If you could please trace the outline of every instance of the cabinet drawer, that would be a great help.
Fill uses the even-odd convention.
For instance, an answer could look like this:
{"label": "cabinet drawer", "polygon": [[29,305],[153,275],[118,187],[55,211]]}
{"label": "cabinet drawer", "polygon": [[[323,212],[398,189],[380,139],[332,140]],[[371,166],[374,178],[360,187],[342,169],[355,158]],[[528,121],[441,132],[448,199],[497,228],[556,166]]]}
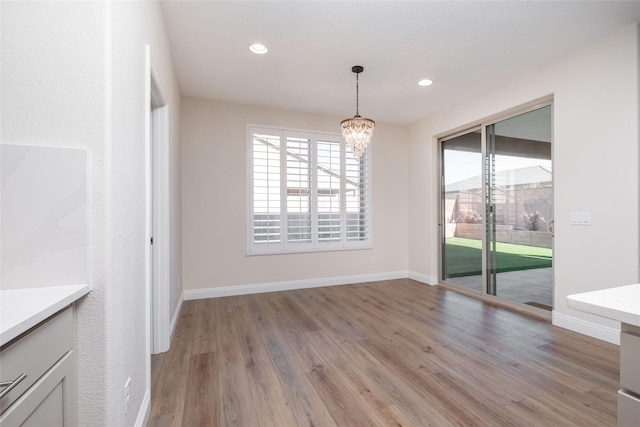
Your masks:
{"label": "cabinet drawer", "polygon": [[73,312],[71,306],[5,346],[0,351],[0,369],[1,381],[13,381],[24,373],[26,377],[6,395],[0,401],[0,413],[2,413],[53,366],[69,351],[73,349]]}
{"label": "cabinet drawer", "polygon": [[74,357],[73,352],[69,352],[59,361],[6,411],[0,417],[0,427],[12,427],[16,426],[27,427],[76,427],[75,400],[68,397],[67,393],[75,395]]}
{"label": "cabinet drawer", "polygon": [[640,399],[625,393],[621,389],[618,392],[618,427],[637,427],[640,416]]}
{"label": "cabinet drawer", "polygon": [[640,395],[640,336],[627,332],[623,332],[620,336],[620,385],[622,389],[633,391],[635,393]]}

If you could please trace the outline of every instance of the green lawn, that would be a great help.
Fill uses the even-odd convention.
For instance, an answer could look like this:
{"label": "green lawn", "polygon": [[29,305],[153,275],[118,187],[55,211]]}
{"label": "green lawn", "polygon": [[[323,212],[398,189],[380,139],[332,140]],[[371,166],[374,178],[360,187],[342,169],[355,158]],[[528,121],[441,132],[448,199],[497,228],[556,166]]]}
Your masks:
{"label": "green lawn", "polygon": [[[447,269],[444,276],[448,278],[482,274],[482,240],[459,238],[448,238],[445,245],[444,256]],[[497,256],[497,272],[504,272],[552,267],[552,249],[497,242],[496,246]]]}

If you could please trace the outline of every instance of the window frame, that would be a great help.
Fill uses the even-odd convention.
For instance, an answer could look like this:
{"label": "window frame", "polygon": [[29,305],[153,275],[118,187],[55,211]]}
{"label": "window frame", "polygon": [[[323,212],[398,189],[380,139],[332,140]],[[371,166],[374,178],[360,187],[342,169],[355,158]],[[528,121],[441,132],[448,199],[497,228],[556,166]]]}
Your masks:
{"label": "window frame", "polygon": [[[365,160],[364,179],[366,201],[364,203],[366,211],[364,229],[367,236],[361,240],[350,240],[347,231],[347,150],[341,134],[255,124],[246,124],[246,214],[245,218],[246,230],[246,256],[337,251],[371,249],[373,245],[372,178],[372,163],[370,146],[362,155]],[[309,140],[310,165],[309,169],[311,236],[311,242],[299,242],[289,241],[287,202],[288,187],[287,182],[287,156],[280,155],[280,210],[279,241],[275,243],[254,243],[254,138],[254,134],[264,134],[280,138],[280,144],[287,144],[287,138],[303,138]],[[318,200],[318,183],[317,146],[318,141],[339,143],[340,152],[340,240],[328,242],[320,241]]]}

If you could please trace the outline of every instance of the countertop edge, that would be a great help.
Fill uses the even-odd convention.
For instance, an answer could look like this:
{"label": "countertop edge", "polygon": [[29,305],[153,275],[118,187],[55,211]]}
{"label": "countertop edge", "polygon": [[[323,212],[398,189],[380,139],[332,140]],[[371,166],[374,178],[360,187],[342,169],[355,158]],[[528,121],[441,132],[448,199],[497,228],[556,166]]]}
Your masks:
{"label": "countertop edge", "polygon": [[619,297],[620,293],[628,292],[639,288],[640,284],[630,285],[577,294],[567,296],[567,304],[570,308],[591,314],[628,324],[640,327],[640,301],[637,310],[629,310],[627,305],[622,304],[613,297]]}
{"label": "countertop edge", "polygon": [[[23,319],[14,325],[10,326],[9,328],[0,330],[0,346],[3,346],[22,334],[76,301],[91,291],[91,287],[87,284],[82,284],[78,285],[72,285],[56,287],[60,291],[48,301],[46,306],[36,311],[28,313]],[[24,291],[32,291],[37,288],[31,288]],[[42,288],[46,290],[52,288]]]}

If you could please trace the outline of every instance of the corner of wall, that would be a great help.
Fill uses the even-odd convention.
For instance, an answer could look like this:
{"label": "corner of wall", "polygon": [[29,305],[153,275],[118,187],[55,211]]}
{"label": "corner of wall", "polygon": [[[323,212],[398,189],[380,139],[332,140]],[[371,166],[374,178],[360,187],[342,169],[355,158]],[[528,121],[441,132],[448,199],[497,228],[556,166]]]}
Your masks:
{"label": "corner of wall", "polygon": [[433,286],[438,284],[438,281],[436,277],[426,275],[412,271],[409,271],[408,275],[409,279],[410,279],[429,285]]}
{"label": "corner of wall", "polygon": [[170,323],[169,334],[169,343],[172,340],[179,317],[184,299],[184,293],[181,289],[181,293],[177,303],[176,308],[174,312]]}

